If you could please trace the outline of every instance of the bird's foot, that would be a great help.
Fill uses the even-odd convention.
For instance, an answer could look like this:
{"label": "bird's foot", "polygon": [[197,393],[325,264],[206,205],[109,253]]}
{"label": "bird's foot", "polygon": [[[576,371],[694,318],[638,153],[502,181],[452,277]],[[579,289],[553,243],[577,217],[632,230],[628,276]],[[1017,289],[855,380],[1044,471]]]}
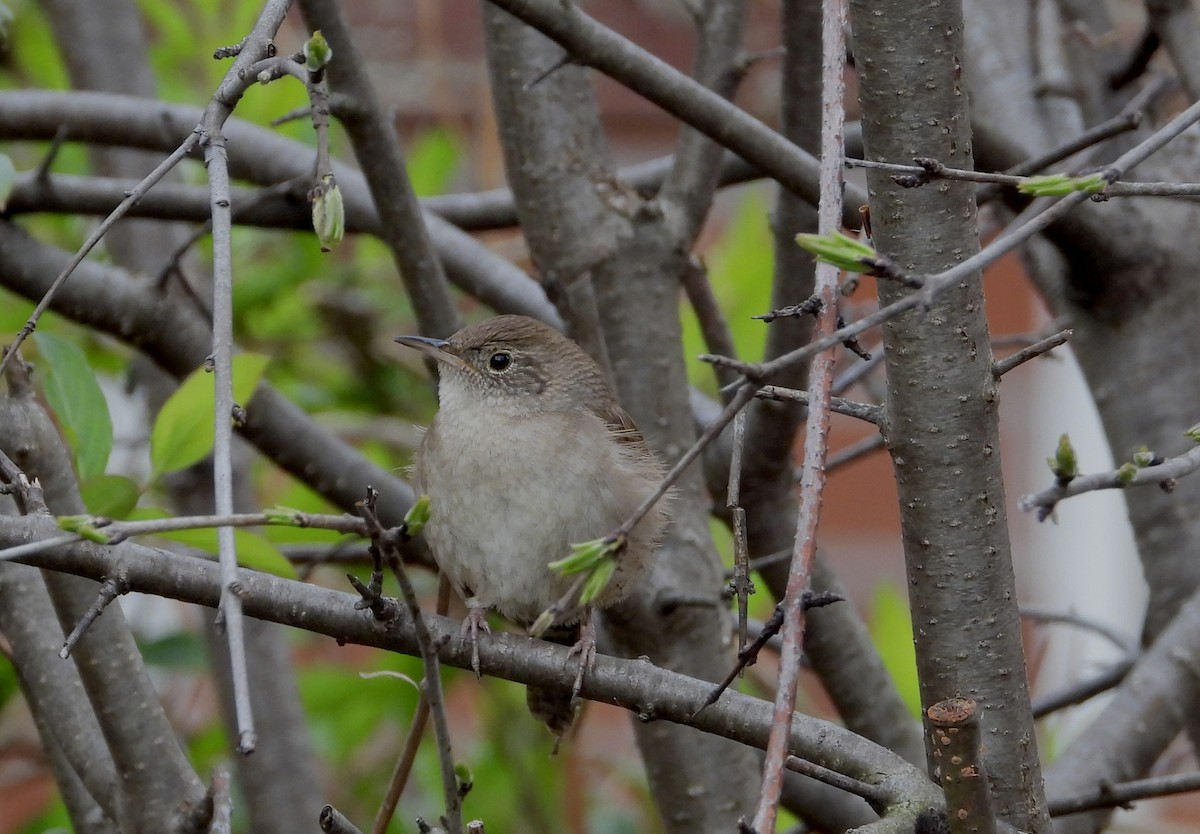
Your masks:
{"label": "bird's foot", "polygon": [[585,613],[580,628],[578,641],[569,649],[568,657],[579,655],[579,667],[573,685],[571,697],[573,701],[577,698],[586,675],[594,665],[596,657],[596,631],[593,620],[590,607]]}
{"label": "bird's foot", "polygon": [[491,634],[491,630],[486,618],[486,611],[483,607],[469,606],[467,614],[460,629],[460,639],[470,641],[471,649],[471,666],[477,678],[481,678],[481,668],[479,659],[478,642],[480,631]]}

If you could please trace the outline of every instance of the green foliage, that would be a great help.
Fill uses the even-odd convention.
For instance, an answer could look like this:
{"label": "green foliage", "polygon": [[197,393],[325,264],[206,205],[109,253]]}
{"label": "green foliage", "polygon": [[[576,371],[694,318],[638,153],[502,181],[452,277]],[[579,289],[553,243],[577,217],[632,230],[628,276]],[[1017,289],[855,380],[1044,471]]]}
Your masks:
{"label": "green foliage", "polygon": [[5,62],[5,85],[15,87],[28,86],[62,90],[68,86],[66,71],[59,56],[59,51],[46,21],[33,0],[12,3],[14,16],[9,27],[10,60]]}
{"label": "green foliage", "polygon": [[435,128],[424,132],[418,137],[406,154],[406,168],[415,193],[419,197],[438,195],[446,191],[457,171],[462,154],[462,142],[456,134],[443,128]]}
{"label": "green foliage", "polygon": [[1054,457],[1047,459],[1047,463],[1056,479],[1061,483],[1068,483],[1079,475],[1079,470],[1077,456],[1070,442],[1068,434],[1064,433],[1060,437],[1056,448]]}
{"label": "green foliage", "polygon": [[131,480],[123,476],[113,475],[99,475],[80,482],[80,490],[85,506],[90,514],[116,519],[126,519],[134,509],[140,497],[140,488]]}
{"label": "green foliage", "polygon": [[19,692],[18,681],[15,668],[7,656],[0,653],[0,708],[9,703],[10,699]]}
{"label": "green foliage", "polygon": [[34,335],[40,356],[46,361],[44,392],[75,455],[76,467],[81,478],[92,478],[103,474],[112,448],[112,425],[106,401],[83,350],[74,343],[58,335],[43,331]]}
{"label": "green foliage", "polygon": [[187,671],[203,674],[207,672],[209,660],[207,650],[202,639],[196,633],[180,631],[150,640],[139,641],[139,647],[143,658],[148,665],[178,671]]}
{"label": "green foliage", "polygon": [[797,234],[795,240],[800,247],[814,256],[817,261],[833,265],[843,270],[856,273],[868,272],[875,267],[876,252],[869,246],[852,237],[836,231],[827,235],[805,233]]}
{"label": "green foliage", "polygon": [[409,536],[414,537],[420,535],[431,516],[430,500],[428,495],[420,495],[406,515],[404,521],[405,528]]}
{"label": "green foliage", "polygon": [[[382,652],[356,653],[359,662],[344,666],[314,665],[301,669],[299,677],[301,698],[317,748],[335,765],[343,765],[357,753],[363,744],[378,737],[384,727],[391,727],[395,731],[405,732],[415,711],[418,693],[412,682],[422,678],[421,660]],[[405,677],[389,674],[364,679],[360,673],[369,670],[396,673]],[[380,781],[387,775],[380,773]]]}
{"label": "green foliage", "polygon": [[869,633],[902,699],[914,716],[921,716],[921,702],[916,670],[916,663],[911,621],[906,600],[892,585],[878,585],[874,592],[869,621]]}
{"label": "green foliage", "polygon": [[1096,174],[1074,177],[1062,173],[1029,177],[1018,186],[1018,190],[1022,193],[1037,197],[1046,196],[1063,196],[1078,191],[1082,191],[1091,194],[1099,193],[1107,187],[1108,183],[1101,174]]}
{"label": "green foliage", "polygon": [[6,342],[11,340],[11,334],[18,332],[25,323],[34,308],[34,303],[22,298],[7,290],[0,289],[0,334],[4,334]]}
{"label": "green foliage", "polygon": [[43,814],[31,822],[21,830],[21,834],[72,834],[71,821],[65,806],[60,797],[56,796]]}
{"label": "green foliage", "polygon": [[333,51],[320,30],[315,30],[305,43],[303,49],[306,69],[310,72],[315,72],[325,67],[333,57]]}
{"label": "green foliage", "polygon": [[[198,462],[212,451],[214,439],[215,380],[213,374],[202,368],[191,373],[165,403],[156,418],[151,437],[151,460],[156,475],[180,470]],[[251,396],[270,360],[266,355],[240,354],[233,357],[233,394],[235,402],[244,406]]]}
{"label": "green foliage", "polygon": [[[243,567],[287,578],[295,579],[297,575],[294,567],[272,543],[262,536],[243,528],[234,528],[234,535],[238,564]],[[218,531],[214,528],[171,531],[157,534],[162,538],[189,546],[210,554],[216,554],[218,550]]]}

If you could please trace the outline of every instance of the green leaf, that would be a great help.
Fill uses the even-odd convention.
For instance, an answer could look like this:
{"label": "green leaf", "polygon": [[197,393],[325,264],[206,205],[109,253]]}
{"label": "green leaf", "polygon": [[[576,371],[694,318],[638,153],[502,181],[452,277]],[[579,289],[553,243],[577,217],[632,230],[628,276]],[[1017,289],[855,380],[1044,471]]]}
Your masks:
{"label": "green leaf", "polygon": [[589,575],[580,593],[580,604],[585,605],[590,603],[602,593],[615,572],[616,566],[616,559],[610,556],[599,563]]}
{"label": "green leaf", "polygon": [[7,201],[12,191],[16,176],[16,170],[14,165],[9,156],[5,154],[0,154],[0,211],[6,210],[7,205]]}
{"label": "green leaf", "polygon": [[1064,174],[1052,174],[1028,178],[1018,186],[1018,191],[1035,196],[1063,196],[1078,191],[1083,191],[1087,193],[1098,193],[1104,190],[1108,184],[1102,175],[1096,174],[1074,177]]}
{"label": "green leaf", "polygon": [[869,630],[872,641],[878,650],[881,658],[903,701],[914,716],[922,714],[910,615],[906,601],[893,585],[881,584],[875,590],[872,603]]}
{"label": "green leaf", "polygon": [[84,480],[104,473],[112,445],[112,425],[106,401],[94,374],[82,349],[72,342],[50,332],[39,332],[34,336],[40,354],[48,367],[44,387],[46,398],[54,411],[74,452],[79,476]]}
{"label": "green leaf", "polygon": [[144,662],[148,665],[186,671],[202,672],[208,668],[208,655],[203,641],[195,633],[179,632],[148,641],[139,641],[139,646]]}
{"label": "green leaf", "polygon": [[[177,471],[197,463],[212,451],[214,439],[214,426],[215,388],[214,375],[201,368],[189,375],[164,405],[155,421],[151,437],[151,462],[156,475]],[[233,359],[233,391],[235,402],[243,406],[253,393],[269,361],[269,357],[255,354],[238,354]]]}
{"label": "green leaf", "polygon": [[795,240],[800,247],[810,253],[819,261],[834,265],[845,271],[859,273],[868,271],[877,266],[874,262],[878,254],[869,246],[840,232],[834,232],[828,235],[800,233],[796,235]]}
{"label": "green leaf", "polygon": [[83,481],[80,486],[81,495],[89,513],[115,519],[125,519],[136,506],[140,496],[140,490],[135,482],[125,477],[114,475],[99,475]]}
{"label": "green leaf", "polygon": [[108,544],[110,540],[106,534],[101,532],[97,524],[102,522],[98,517],[90,515],[68,515],[58,517],[57,521],[60,528],[67,532],[74,533],[86,540],[100,544]]}
{"label": "green leaf", "polygon": [[[260,535],[245,529],[234,529],[235,546],[237,553],[238,564],[243,567],[287,578],[298,578],[295,568],[278,549]],[[218,552],[218,536],[216,528],[204,528],[164,532],[155,534],[161,538],[180,543],[215,556]]]}
{"label": "green leaf", "polygon": [[408,536],[415,537],[421,533],[431,517],[431,509],[429,495],[421,495],[406,514],[404,522]]}
{"label": "green leaf", "polygon": [[418,197],[433,196],[446,192],[457,170],[462,152],[460,140],[453,132],[438,128],[424,132],[416,140],[406,155],[407,162],[406,166],[413,189]]}

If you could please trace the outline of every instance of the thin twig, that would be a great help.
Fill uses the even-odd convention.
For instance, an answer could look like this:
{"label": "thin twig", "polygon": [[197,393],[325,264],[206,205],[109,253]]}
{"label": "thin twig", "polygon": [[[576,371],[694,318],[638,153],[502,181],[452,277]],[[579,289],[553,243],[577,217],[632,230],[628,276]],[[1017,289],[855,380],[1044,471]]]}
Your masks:
{"label": "thin twig", "polygon": [[[206,109],[198,130],[211,192],[213,269],[212,348],[215,392],[213,466],[215,512],[219,515],[233,514],[232,419],[235,405],[232,388],[233,316],[232,222],[229,172],[223,127],[245,90],[257,80],[256,65],[274,54],[273,40],[292,0],[269,0]],[[224,627],[228,642],[237,731],[237,748],[244,756],[254,751],[257,742],[251,704],[242,606],[238,590],[238,567],[234,530],[230,527],[218,528],[218,555],[223,586],[218,616]]]}
{"label": "thin twig", "polygon": [[1126,468],[1077,477],[1066,483],[1057,483],[1042,492],[1022,497],[1018,502],[1019,508],[1026,512],[1035,511],[1039,521],[1043,521],[1052,514],[1060,501],[1089,492],[1108,489],[1120,489],[1156,484],[1162,486],[1167,485],[1200,469],[1200,446],[1196,446],[1184,454],[1155,464],[1130,470]]}
{"label": "thin twig", "polygon": [[[923,291],[911,293],[891,304],[861,318],[829,335],[816,338],[807,345],[764,363],[747,363],[724,359],[726,364],[739,370],[747,381],[762,383],[789,367],[808,360],[818,353],[915,308],[928,305],[937,295],[969,276],[987,267],[1017,247],[1054,224],[1091,195],[1076,191],[1054,202],[1034,201],[1005,231],[979,252],[945,271],[926,277]],[[1200,102],[1196,102],[1119,158],[1100,175],[1107,182],[1114,182],[1200,120]],[[700,357],[713,362],[716,357]]]}
{"label": "thin twig", "polygon": [[[888,171],[894,173],[893,180],[906,187],[915,187],[929,181],[940,179],[992,184],[1016,188],[1029,181],[1031,177],[951,168],[943,165],[935,160],[921,157],[917,165],[898,164],[871,160],[847,158],[845,162],[848,168],[868,168]],[[1116,182],[1106,187],[1103,192],[1104,197],[1157,196],[1200,196],[1200,183],[1148,182]]]}
{"label": "thin twig", "polygon": [[[694,259],[683,268],[683,284],[689,303],[696,315],[705,344],[710,352],[736,357],[735,345],[727,322],[712,289],[706,270],[702,264]],[[718,367],[716,371],[718,385],[722,388],[735,381],[735,376]]]}
{"label": "thin twig", "polygon": [[[782,602],[776,605],[771,618],[760,625],[755,640],[744,645],[739,650],[736,663],[726,677],[711,690],[704,702],[692,717],[718,701],[721,696],[745,669],[756,663],[761,650],[775,639],[784,625],[784,611]],[[843,597],[833,591],[823,591],[819,593],[806,592],[802,598],[801,605],[805,611],[844,601]],[[791,551],[783,551],[788,556],[792,556]]]}
{"label": "thin twig", "polygon": [[62,125],[56,132],[45,155],[39,163],[33,174],[33,180],[43,184],[47,182],[53,165],[60,151],[68,136],[68,130],[66,125]]}
{"label": "thin twig", "polygon": [[1024,363],[1066,343],[1073,334],[1073,329],[1065,329],[1026,347],[1011,355],[1000,360],[996,360],[993,366],[993,375],[998,378]]}
{"label": "thin twig", "polygon": [[1124,659],[1094,677],[1072,685],[1060,691],[1034,699],[1031,708],[1031,713],[1036,720],[1065,708],[1083,703],[1120,685],[1134,665],[1135,657],[1130,656]]}
{"label": "thin twig", "polygon": [[853,462],[871,453],[885,448],[886,442],[882,434],[877,433],[868,436],[831,454],[826,460],[826,471],[829,472]]}
{"label": "thin twig", "polygon": [[1020,606],[1019,613],[1021,618],[1040,623],[1050,623],[1068,625],[1099,635],[1127,655],[1136,655],[1140,649],[1137,641],[1127,637],[1106,623],[1071,611],[1055,611],[1029,606]]}
{"label": "thin twig", "polygon": [[[429,698],[424,689],[420,689],[416,710],[402,749],[390,778],[388,788],[374,821],[371,834],[384,834],[393,819],[398,802],[410,775],[430,713],[430,705]],[[444,616],[448,610],[451,593],[450,581],[443,575],[439,579],[439,583],[436,610],[438,614]],[[403,568],[394,563],[392,571],[397,572]]]}
{"label": "thin twig", "polygon": [[[882,408],[878,405],[856,402],[837,397],[831,397],[829,407],[832,412],[878,425],[882,418]],[[809,400],[809,392],[772,385],[762,387],[756,393],[756,397],[760,399],[783,401],[793,401],[807,404]]]}
{"label": "thin twig", "polygon": [[738,645],[740,651],[747,643],[748,597],[755,591],[749,576],[749,557],[746,534],[746,513],[740,502],[740,490],[742,471],[742,462],[745,440],[746,412],[740,411],[733,422],[733,440],[727,491],[727,507],[731,513],[733,524],[734,550],[734,567],[731,588],[737,600],[738,624]]}
{"label": "thin twig", "polygon": [[1078,796],[1048,801],[1050,816],[1063,816],[1101,808],[1128,807],[1135,800],[1159,797],[1200,790],[1200,773],[1195,772],[1147,778],[1116,784],[1102,783],[1094,791]]}
{"label": "thin twig", "polygon": [[346,514],[319,514],[288,510],[257,513],[234,513],[223,515],[182,516],[132,521],[124,520],[112,520],[101,517],[94,517],[93,524],[108,544],[115,544],[132,536],[151,535],[183,530],[219,528],[224,527],[289,526],[300,528],[323,529],[366,538],[368,534],[368,527],[362,519]]}
{"label": "thin twig", "polygon": [[855,362],[847,369],[835,377],[831,390],[833,396],[839,396],[882,364],[885,354],[883,345],[879,344],[870,350],[870,358],[860,362]]}
{"label": "thin twig", "polygon": [[[817,530],[826,478],[825,461],[828,451],[831,389],[836,359],[834,351],[815,353],[810,364],[807,419],[794,550],[782,606],[784,628],[778,685],[763,769],[763,781],[752,823],[754,832],[774,832],[786,764],[790,724],[795,708],[806,619],[804,600],[809,593]],[[844,73],[847,14],[845,0],[822,0],[821,158],[818,233],[828,235],[841,230],[843,209],[844,106],[845,90]],[[838,329],[839,268],[827,263],[817,263],[815,275],[815,293],[822,300],[814,331],[817,338],[826,337]]]}
{"label": "thin twig", "polygon": [[402,593],[402,597],[413,626],[423,664],[423,678],[420,691],[428,701],[433,723],[439,757],[446,813],[444,819],[450,834],[463,834],[461,799],[455,769],[441,680],[438,654],[420,607],[418,599],[399,554],[398,541],[408,535],[405,527],[397,535],[383,529],[374,513],[378,492],[368,487],[368,495],[357,507],[370,527],[373,544],[393,568]]}
{"label": "thin twig", "polygon": [[5,350],[0,362],[0,373],[6,368],[18,348],[35,329],[40,318],[48,308],[58,290],[111,227],[118,221],[141,196],[158,182],[198,145],[200,137],[198,132],[192,132],[180,146],[134,187],[128,195],[94,230],[46,291],[13,341]]}
{"label": "thin twig", "polygon": [[[588,16],[575,4],[565,6],[552,0],[490,0],[563,46],[577,62],[594,68],[625,85],[766,172],[793,193],[812,204],[818,202],[820,163],[806,152],[713,91]],[[862,189],[847,183],[846,196],[851,206],[842,219],[851,228],[858,224],[857,206],[868,201]]]}
{"label": "thin twig", "polygon": [[128,584],[119,573],[117,576],[106,578],[100,585],[97,597],[84,613],[64,642],[59,652],[59,657],[64,660],[68,658],[72,650],[90,626],[103,612],[108,605],[129,590]]}
{"label": "thin twig", "polygon": [[[630,532],[662,497],[667,493],[683,472],[722,432],[736,416],[741,409],[754,399],[754,387],[744,384],[737,391],[729,402],[715,418],[710,422],[697,440],[679,459],[666,474],[658,486],[611,536],[615,538],[623,536],[627,538]],[[586,574],[575,584],[581,587]]]}
{"label": "thin twig", "polygon": [[[183,257],[198,241],[211,232],[211,216],[190,232],[172,251],[156,274],[155,279],[160,286],[168,276],[179,269],[179,264]],[[297,184],[294,180],[279,183],[256,190],[248,200],[232,201],[232,217],[235,222],[239,221],[245,213],[292,192]],[[211,311],[202,307],[207,315],[211,315]]]}
{"label": "thin twig", "polygon": [[886,793],[877,787],[860,781],[795,756],[788,756],[784,764],[787,769],[861,797],[874,807],[882,807],[887,801]]}

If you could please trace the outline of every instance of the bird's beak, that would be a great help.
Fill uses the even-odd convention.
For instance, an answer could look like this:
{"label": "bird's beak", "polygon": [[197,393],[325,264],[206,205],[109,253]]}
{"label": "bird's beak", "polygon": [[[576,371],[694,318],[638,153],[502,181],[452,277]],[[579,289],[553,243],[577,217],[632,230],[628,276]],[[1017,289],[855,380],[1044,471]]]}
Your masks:
{"label": "bird's beak", "polygon": [[452,351],[449,342],[445,340],[420,336],[405,336],[397,336],[394,340],[400,344],[414,349],[432,358],[438,362],[466,370],[470,367],[462,358]]}

